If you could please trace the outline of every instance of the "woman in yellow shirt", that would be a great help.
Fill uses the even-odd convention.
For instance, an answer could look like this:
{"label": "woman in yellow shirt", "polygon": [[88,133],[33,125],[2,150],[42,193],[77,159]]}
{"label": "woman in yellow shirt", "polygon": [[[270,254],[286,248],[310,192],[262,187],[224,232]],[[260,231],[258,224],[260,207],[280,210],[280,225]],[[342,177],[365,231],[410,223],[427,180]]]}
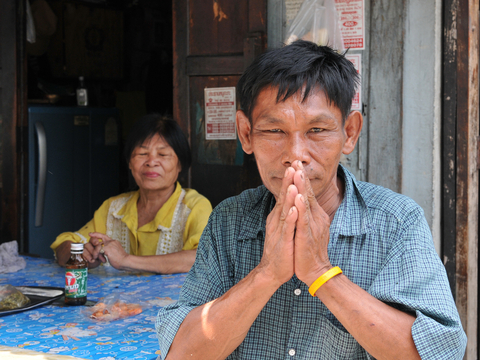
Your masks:
{"label": "woman in yellow shirt", "polygon": [[84,255],[91,269],[108,261],[114,268],[165,273],[187,272],[193,264],[199,240],[212,209],[210,201],[193,189],[183,189],[177,181],[180,171],[189,167],[191,163],[191,154],[187,139],[176,122],[170,119],[165,119],[155,113],[143,117],[134,125],[128,137],[125,148],[125,156],[138,190],[113,197],[105,201],[95,213],[93,219],[77,232],[68,232],[60,234],[51,246],[60,265],[64,266],[70,255],[70,243],[75,242],[85,243]]}

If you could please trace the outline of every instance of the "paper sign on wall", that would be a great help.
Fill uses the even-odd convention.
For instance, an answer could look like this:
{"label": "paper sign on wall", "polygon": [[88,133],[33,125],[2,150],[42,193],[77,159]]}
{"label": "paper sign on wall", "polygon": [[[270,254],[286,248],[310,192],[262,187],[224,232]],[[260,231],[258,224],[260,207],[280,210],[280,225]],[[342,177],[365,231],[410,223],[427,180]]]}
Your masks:
{"label": "paper sign on wall", "polygon": [[[353,99],[352,104],[352,110],[357,110],[361,111],[362,109],[361,83],[360,83],[357,89],[357,91]],[[347,52],[346,58],[352,62],[355,68],[361,77],[362,74],[361,71],[361,54],[348,54]]]}
{"label": "paper sign on wall", "polygon": [[360,50],[365,48],[365,27],[364,4],[364,0],[335,0],[339,20],[345,49],[356,49]]}
{"label": "paper sign on wall", "polygon": [[235,122],[236,108],[235,87],[226,87],[222,88],[204,88],[205,108],[205,136],[206,140],[236,140],[236,129]]}

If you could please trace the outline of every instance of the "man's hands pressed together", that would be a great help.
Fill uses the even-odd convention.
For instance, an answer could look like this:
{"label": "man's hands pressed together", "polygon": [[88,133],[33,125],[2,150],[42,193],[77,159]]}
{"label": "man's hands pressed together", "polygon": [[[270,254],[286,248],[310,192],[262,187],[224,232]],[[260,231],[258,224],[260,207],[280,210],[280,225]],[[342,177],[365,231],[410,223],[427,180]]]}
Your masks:
{"label": "man's hands pressed together", "polygon": [[329,237],[330,218],[318,203],[301,161],[294,161],[291,166],[286,169],[281,188],[276,205],[267,218],[265,244],[263,257],[259,266],[269,273],[280,285],[288,281],[294,274],[309,287],[320,275],[332,267],[329,261],[327,252]]}
{"label": "man's hands pressed together", "polygon": [[304,171],[303,165],[299,160],[293,164],[297,169],[294,176],[294,183],[299,192],[295,198],[295,206],[298,212],[298,218],[296,223],[295,242],[295,273],[299,279],[309,286],[320,276],[332,267],[328,257],[328,251],[330,219],[328,215],[319,204],[314,194],[309,180]]}
{"label": "man's hands pressed together", "polygon": [[266,233],[263,257],[258,267],[263,270],[274,279],[277,280],[277,288],[290,279],[294,273],[294,242],[296,222],[298,218],[298,211],[294,205],[295,199],[298,193],[297,189],[293,183],[293,179],[295,172],[293,168],[290,167],[286,169],[279,196],[274,208],[267,218],[266,225]]}

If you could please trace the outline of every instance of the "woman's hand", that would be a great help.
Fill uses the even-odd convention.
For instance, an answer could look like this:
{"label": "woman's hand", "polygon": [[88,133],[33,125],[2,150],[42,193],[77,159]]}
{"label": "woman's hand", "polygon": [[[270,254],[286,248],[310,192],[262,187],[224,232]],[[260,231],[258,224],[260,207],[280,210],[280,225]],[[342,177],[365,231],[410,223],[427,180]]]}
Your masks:
{"label": "woman's hand", "polygon": [[108,262],[115,268],[120,270],[125,267],[126,260],[129,255],[125,251],[119,241],[112,239],[108,236],[104,234],[95,232],[88,235],[91,237],[90,242],[93,246],[92,259],[98,259],[102,262],[106,262],[108,258]]}
{"label": "woman's hand", "polygon": [[94,257],[95,250],[95,246],[94,246],[89,242],[84,245],[83,257],[86,260],[88,264],[88,268],[95,268],[99,266],[102,262],[99,258],[98,255]]}
{"label": "woman's hand", "polygon": [[[99,233],[90,233],[89,235],[91,236],[90,241],[84,245],[84,249],[83,256],[89,264],[89,268],[94,268],[101,264],[99,263],[104,263],[107,261],[105,257],[102,253],[103,243],[103,239],[100,237],[94,237],[91,235],[96,234],[103,235]],[[104,236],[108,238],[105,234]]]}
{"label": "woman's hand", "polygon": [[59,265],[63,267],[65,267],[66,263],[69,259],[71,255],[71,247],[72,241],[67,240],[62,243],[57,247],[55,251],[57,260]]}

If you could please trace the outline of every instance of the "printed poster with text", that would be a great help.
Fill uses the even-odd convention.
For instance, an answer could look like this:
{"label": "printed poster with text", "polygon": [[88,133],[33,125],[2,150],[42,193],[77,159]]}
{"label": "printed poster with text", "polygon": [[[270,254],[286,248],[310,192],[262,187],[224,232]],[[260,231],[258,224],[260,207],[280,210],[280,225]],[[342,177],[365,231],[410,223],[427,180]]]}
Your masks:
{"label": "printed poster with text", "polygon": [[335,0],[337,12],[345,48],[363,50],[365,47],[365,27],[364,4],[364,0]]}
{"label": "printed poster with text", "polygon": [[227,87],[223,88],[204,88],[205,104],[205,135],[206,140],[236,140],[236,133],[235,118],[236,110],[235,87]]}
{"label": "printed poster with text", "polygon": [[[352,102],[352,106],[351,110],[357,110],[361,111],[362,109],[362,98],[361,94],[362,90],[361,85],[361,81]],[[350,54],[346,53],[346,58],[352,62],[355,68],[361,77],[362,73],[361,72],[361,54]]]}

